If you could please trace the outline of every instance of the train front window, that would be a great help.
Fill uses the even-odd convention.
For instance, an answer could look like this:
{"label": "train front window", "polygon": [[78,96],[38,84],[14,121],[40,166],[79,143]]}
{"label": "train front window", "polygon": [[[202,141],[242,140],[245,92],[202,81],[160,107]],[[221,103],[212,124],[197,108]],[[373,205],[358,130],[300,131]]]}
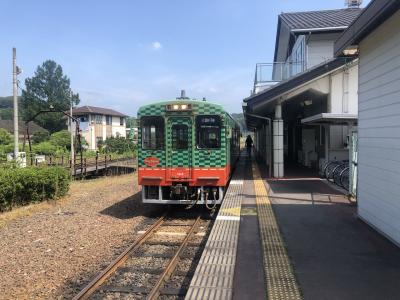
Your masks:
{"label": "train front window", "polygon": [[188,149],[188,126],[186,125],[173,125],[172,128],[172,146],[173,150],[181,150]]}
{"label": "train front window", "polygon": [[141,119],[142,137],[142,148],[145,149],[153,149],[151,150],[163,149],[164,145],[164,119],[161,117],[144,117]]}
{"label": "train front window", "polygon": [[211,115],[206,116],[198,116],[196,119],[197,144],[197,147],[201,149],[213,149],[220,148],[221,144],[221,120],[219,116]]}

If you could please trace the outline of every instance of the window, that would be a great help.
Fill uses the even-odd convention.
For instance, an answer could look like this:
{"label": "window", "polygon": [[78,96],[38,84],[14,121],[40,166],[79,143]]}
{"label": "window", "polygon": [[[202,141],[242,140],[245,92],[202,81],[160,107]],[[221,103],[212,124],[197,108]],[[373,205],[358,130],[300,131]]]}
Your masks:
{"label": "window", "polygon": [[120,126],[123,126],[124,124],[124,117],[120,117]]}
{"label": "window", "polygon": [[164,146],[164,119],[161,117],[144,117],[141,119],[142,137],[142,149],[162,149]]}
{"label": "window", "polygon": [[107,115],[106,118],[106,125],[112,125],[112,116]]}
{"label": "window", "polygon": [[211,115],[209,116],[198,116],[196,119],[197,143],[197,147],[203,149],[211,149],[220,148],[221,142],[221,120],[219,116]]}
{"label": "window", "polygon": [[95,116],[96,124],[102,124],[102,115],[97,115]]}
{"label": "window", "polygon": [[175,150],[181,150],[188,149],[188,126],[186,125],[173,125],[172,128],[172,149]]}
{"label": "window", "polygon": [[88,115],[83,115],[79,117],[79,121],[82,122],[88,122],[89,120],[89,119]]}

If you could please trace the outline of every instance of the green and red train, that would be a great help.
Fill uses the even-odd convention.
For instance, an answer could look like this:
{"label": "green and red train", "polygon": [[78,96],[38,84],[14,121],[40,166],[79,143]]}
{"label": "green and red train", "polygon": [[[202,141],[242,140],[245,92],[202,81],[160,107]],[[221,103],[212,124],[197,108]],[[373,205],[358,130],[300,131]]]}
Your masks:
{"label": "green and red train", "polygon": [[174,100],[143,106],[138,110],[139,128],[138,161],[138,181],[142,188],[142,202],[147,203],[170,204],[204,204],[210,207],[221,203],[233,169],[240,154],[240,128],[236,121],[219,105],[207,102],[182,97]]}

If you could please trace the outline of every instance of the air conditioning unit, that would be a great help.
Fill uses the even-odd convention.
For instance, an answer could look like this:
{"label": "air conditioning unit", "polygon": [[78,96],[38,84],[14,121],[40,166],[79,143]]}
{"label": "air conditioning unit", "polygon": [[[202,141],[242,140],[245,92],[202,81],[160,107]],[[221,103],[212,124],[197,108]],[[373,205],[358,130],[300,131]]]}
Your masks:
{"label": "air conditioning unit", "polygon": [[362,0],[346,0],[345,4],[350,8],[359,8],[362,4]]}

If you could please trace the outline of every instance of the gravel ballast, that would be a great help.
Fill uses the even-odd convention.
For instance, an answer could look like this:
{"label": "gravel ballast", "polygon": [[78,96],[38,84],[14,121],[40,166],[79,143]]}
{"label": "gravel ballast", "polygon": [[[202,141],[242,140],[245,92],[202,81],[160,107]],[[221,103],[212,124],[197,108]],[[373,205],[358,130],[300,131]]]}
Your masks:
{"label": "gravel ballast", "polygon": [[135,173],[111,178],[102,178],[90,181],[74,182],[68,196],[55,202],[32,214],[19,217],[7,222],[0,230],[0,268],[1,272],[0,293],[2,299],[70,299],[95,275],[105,267],[137,237],[134,233],[137,225],[154,211],[154,207],[141,204],[139,192]]}

